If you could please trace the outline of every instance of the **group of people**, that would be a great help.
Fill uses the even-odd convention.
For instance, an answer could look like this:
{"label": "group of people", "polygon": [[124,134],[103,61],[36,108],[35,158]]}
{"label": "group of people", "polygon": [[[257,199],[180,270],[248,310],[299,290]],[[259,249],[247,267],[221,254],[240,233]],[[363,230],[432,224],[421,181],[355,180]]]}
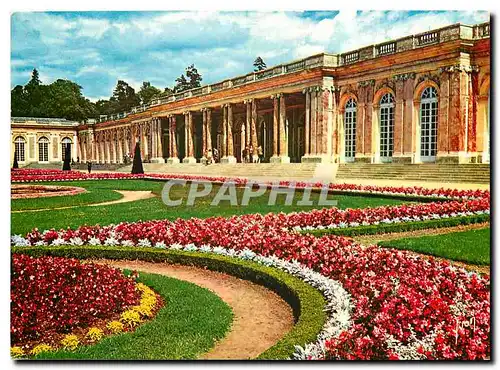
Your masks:
{"label": "group of people", "polygon": [[[262,147],[259,145],[255,150],[251,144],[242,149],[242,163],[259,163],[263,162],[264,156]],[[205,153],[206,160],[205,164],[208,165],[214,163],[220,163],[219,151],[215,148],[213,149],[208,149]]]}
{"label": "group of people", "polygon": [[261,163],[264,159],[262,146],[261,148],[260,144],[254,151],[254,147],[250,142],[250,145],[247,145],[242,151],[242,162],[247,163]]}
{"label": "group of people", "polygon": [[218,150],[215,147],[212,151],[212,149],[208,149],[205,154],[206,160],[205,164],[208,165],[214,163],[218,163],[220,159]]}

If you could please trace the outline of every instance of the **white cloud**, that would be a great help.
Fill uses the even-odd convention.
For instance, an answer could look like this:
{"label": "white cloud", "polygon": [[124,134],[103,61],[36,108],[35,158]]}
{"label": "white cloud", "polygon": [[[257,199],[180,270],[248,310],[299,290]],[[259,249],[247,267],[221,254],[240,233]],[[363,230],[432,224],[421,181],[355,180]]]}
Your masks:
{"label": "white cloud", "polygon": [[203,76],[203,83],[212,83],[237,75],[242,75],[253,70],[253,60],[258,56],[263,57],[268,67],[322,52],[339,53],[458,22],[467,23],[479,23],[488,19],[488,13],[472,12],[429,12],[412,14],[396,11],[385,12],[379,11],[326,13],[319,17],[308,18],[299,12],[181,12],[132,14],[126,16],[92,17],[92,13],[83,13],[66,16],[62,13],[15,13],[12,18],[12,84],[25,83],[26,68],[37,67],[46,83],[57,78],[71,78],[84,87],[85,94],[93,98],[111,95],[112,89],[117,79],[123,79],[138,90],[143,81],[152,81],[160,88],[171,86],[187,65],[194,63]]}

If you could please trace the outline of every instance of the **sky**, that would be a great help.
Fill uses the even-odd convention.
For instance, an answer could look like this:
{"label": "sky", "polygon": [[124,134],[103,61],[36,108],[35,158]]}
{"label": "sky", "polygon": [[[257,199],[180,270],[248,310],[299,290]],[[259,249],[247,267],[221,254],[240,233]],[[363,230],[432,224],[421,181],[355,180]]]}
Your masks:
{"label": "sky", "polygon": [[473,24],[489,21],[489,13],[477,11],[339,11],[271,12],[214,12],[172,11],[168,12],[17,12],[11,16],[11,87],[28,83],[33,67],[38,69],[42,83],[47,84],[59,78],[72,80],[82,86],[84,95],[93,101],[110,97],[118,79],[125,80],[138,91],[144,80],[161,89],[175,85],[175,80],[189,64],[194,64],[203,77],[202,84],[208,84],[251,72],[255,58],[260,55],[269,67],[322,52],[338,53],[456,23]]}

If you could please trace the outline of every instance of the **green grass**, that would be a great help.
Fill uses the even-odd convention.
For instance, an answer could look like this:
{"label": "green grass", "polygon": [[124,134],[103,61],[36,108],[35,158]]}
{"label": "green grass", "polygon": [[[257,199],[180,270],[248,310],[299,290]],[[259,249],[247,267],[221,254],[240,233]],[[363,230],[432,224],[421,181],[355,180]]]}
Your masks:
{"label": "green grass", "polygon": [[166,306],[160,310],[155,319],[139,327],[135,332],[116,335],[105,338],[100,342],[91,346],[82,346],[75,351],[61,350],[51,353],[40,354],[36,359],[74,359],[127,360],[195,359],[213,347],[216,340],[223,338],[228,331],[232,322],[233,314],[229,306],[217,296],[206,289],[191,283],[155,274],[140,273],[139,281],[149,286],[161,295],[166,301]]}
{"label": "green grass", "polygon": [[391,233],[427,229],[434,229],[446,227],[451,227],[460,225],[464,225],[487,222],[491,219],[489,214],[483,214],[481,215],[477,215],[458,217],[453,217],[441,219],[436,219],[421,221],[395,223],[391,224],[383,224],[363,226],[344,228],[318,229],[316,230],[303,230],[299,233],[306,234],[310,234],[319,237],[329,234],[345,236],[372,235],[376,234]]}
{"label": "green grass", "polygon": [[[235,215],[256,213],[283,212],[306,211],[317,208],[324,208],[318,205],[319,193],[310,194],[315,205],[309,206],[296,206],[297,201],[301,199],[298,192],[292,206],[285,205],[285,195],[279,195],[275,205],[268,205],[269,191],[264,196],[251,199],[248,206],[231,206],[230,201],[222,201],[216,206],[211,206],[211,201],[219,189],[219,185],[214,185],[210,195],[196,200],[194,206],[187,206],[184,201],[182,205],[175,207],[168,207],[161,201],[161,192],[165,182],[158,181],[136,180],[103,180],[101,181],[84,181],[64,182],[56,183],[60,185],[67,185],[80,186],[89,190],[89,194],[82,201],[89,203],[95,203],[107,200],[102,198],[117,194],[111,190],[150,190],[159,196],[149,199],[112,205],[32,212],[11,214],[11,234],[24,234],[36,227],[40,230],[53,228],[58,229],[70,227],[75,228],[83,224],[92,225],[99,224],[104,225],[126,221],[132,222],[142,220],[189,218],[194,217],[205,218],[215,216],[229,217]],[[360,208],[407,203],[406,199],[393,199],[385,197],[359,196],[340,194],[332,194],[327,198],[337,200],[339,208]],[[35,206],[42,204],[41,208],[53,208],[75,204],[74,197],[59,197],[55,198],[46,198]],[[174,186],[171,191],[171,199],[187,198],[189,187]],[[11,209],[19,209],[34,200],[22,204],[17,200],[13,200]],[[240,205],[244,189],[237,189],[238,203]]]}
{"label": "green grass", "polygon": [[259,359],[288,359],[295,350],[295,345],[303,346],[307,343],[314,341],[324,325],[326,319],[325,306],[326,302],[320,292],[305,282],[283,271],[258,264],[254,262],[241,260],[224,256],[194,252],[176,251],[151,248],[91,246],[76,247],[72,246],[60,246],[58,247],[15,247],[11,249],[11,253],[21,253],[33,256],[49,255],[54,256],[84,259],[106,258],[113,259],[139,260],[164,263],[190,265],[226,273],[245,280],[249,280],[272,290],[282,297],[291,307],[294,315],[295,323],[293,329],[274,345],[258,356]]}
{"label": "green grass", "polygon": [[399,239],[379,242],[380,246],[414,251],[420,253],[441,257],[456,261],[460,261],[472,264],[483,265],[490,265],[490,228],[488,228],[438,235]]}

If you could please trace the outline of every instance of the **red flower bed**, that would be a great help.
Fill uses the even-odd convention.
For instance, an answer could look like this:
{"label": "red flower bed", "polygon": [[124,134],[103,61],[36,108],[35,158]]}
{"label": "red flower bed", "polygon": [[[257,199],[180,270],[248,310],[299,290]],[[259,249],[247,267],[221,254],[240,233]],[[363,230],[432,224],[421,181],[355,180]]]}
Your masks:
{"label": "red flower bed", "polygon": [[106,266],[99,266],[91,264],[82,264],[78,260],[56,257],[43,257],[35,258],[15,253],[12,257],[11,286],[11,339],[13,345],[41,337],[48,331],[67,332],[76,327],[89,326],[98,319],[105,319],[115,313],[123,311],[126,306],[137,304],[140,293],[136,291],[134,281],[123,276],[120,271]]}
{"label": "red flower bed", "polygon": [[80,187],[60,186],[34,185],[11,185],[11,199],[21,199],[36,198],[45,197],[64,196],[68,196],[75,195],[88,191],[85,189]]}
{"label": "red flower bed", "polygon": [[[380,192],[453,198],[429,203],[342,210],[334,208],[287,214],[245,215],[228,218],[216,217],[203,219],[149,221],[106,226],[83,226],[75,230],[46,231],[42,233],[35,229],[19,242],[30,244],[82,244],[129,245],[165,247],[174,244],[188,244],[218,246],[240,250],[246,248],[266,256],[274,255],[285,260],[295,260],[341,283],[352,296],[351,326],[342,331],[338,337],[325,343],[325,358],[356,359],[485,359],[490,357],[490,276],[483,277],[452,267],[448,263],[421,259],[409,252],[380,248],[375,246],[363,247],[343,237],[328,235],[320,238],[292,232],[292,227],[327,226],[332,224],[373,223],[397,220],[454,217],[461,214],[490,213],[490,197],[488,191],[429,190],[421,188],[399,188],[330,184],[330,189],[347,191]],[[155,175],[155,178],[174,178],[170,175]]]}

